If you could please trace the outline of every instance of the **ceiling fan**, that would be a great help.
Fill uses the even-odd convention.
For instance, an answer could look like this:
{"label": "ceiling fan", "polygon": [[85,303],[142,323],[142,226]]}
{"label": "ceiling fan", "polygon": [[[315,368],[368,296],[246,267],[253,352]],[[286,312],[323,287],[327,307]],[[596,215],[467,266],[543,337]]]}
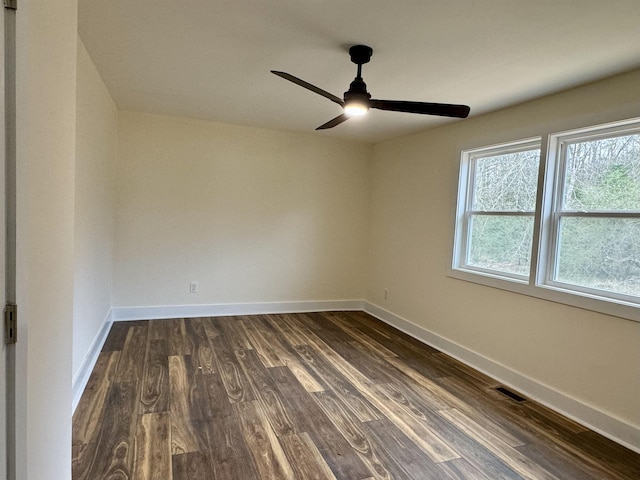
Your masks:
{"label": "ceiling fan", "polygon": [[351,117],[365,115],[370,108],[392,111],[462,118],[467,118],[471,107],[464,105],[421,102],[372,99],[362,78],[362,65],[369,62],[373,52],[372,48],[364,45],[354,45],[349,50],[351,61],[357,65],[357,75],[342,99],[318,87],[285,72],[272,70],[271,72],[298,85],[322,96],[341,106],[345,112],[316,128],[317,131],[334,127],[342,123]]}

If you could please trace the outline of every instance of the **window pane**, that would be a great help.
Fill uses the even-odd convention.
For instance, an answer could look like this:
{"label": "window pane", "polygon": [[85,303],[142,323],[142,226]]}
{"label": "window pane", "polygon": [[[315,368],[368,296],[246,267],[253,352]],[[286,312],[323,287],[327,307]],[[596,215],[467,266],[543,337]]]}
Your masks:
{"label": "window pane", "polygon": [[640,210],[640,134],[568,144],[566,155],[566,172],[563,189],[563,209],[584,211],[601,210]]}
{"label": "window pane", "polygon": [[478,158],[474,159],[475,176],[474,174],[472,210],[484,211],[533,211],[535,207],[540,149],[534,149],[525,151]]}
{"label": "window pane", "polygon": [[640,219],[566,217],[561,219],[560,226],[559,245],[555,280],[575,285],[640,297]]}
{"label": "window pane", "polygon": [[533,226],[534,216],[505,216],[473,215],[471,221],[470,234],[467,264],[471,266],[507,273],[528,276],[531,257]]}

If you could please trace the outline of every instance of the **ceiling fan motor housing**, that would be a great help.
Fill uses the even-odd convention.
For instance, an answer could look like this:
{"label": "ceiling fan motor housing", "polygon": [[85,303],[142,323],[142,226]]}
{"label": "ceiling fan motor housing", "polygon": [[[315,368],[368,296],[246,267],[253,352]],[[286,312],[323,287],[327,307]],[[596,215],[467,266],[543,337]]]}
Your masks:
{"label": "ceiling fan motor housing", "polygon": [[349,48],[349,52],[352,62],[358,65],[361,65],[369,62],[373,52],[372,48],[368,46],[362,45],[355,45]]}
{"label": "ceiling fan motor housing", "polygon": [[371,98],[371,95],[368,93],[366,84],[361,77],[356,77],[351,83],[348,91],[344,93],[344,99],[345,103],[352,101],[359,101],[365,103]]}

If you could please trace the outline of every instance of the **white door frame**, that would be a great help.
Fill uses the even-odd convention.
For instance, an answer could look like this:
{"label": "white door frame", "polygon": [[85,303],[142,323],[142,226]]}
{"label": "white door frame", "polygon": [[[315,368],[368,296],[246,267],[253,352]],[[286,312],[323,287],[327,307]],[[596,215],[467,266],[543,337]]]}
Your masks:
{"label": "white door frame", "polygon": [[[0,276],[0,308],[9,303],[15,304],[16,298],[16,176],[15,93],[15,39],[16,11],[9,8],[3,8],[3,18],[0,25],[2,43],[0,47],[0,81],[3,93],[0,98],[0,185],[2,204],[0,211],[0,224],[4,229],[6,235],[0,235],[0,263],[5,274]],[[15,444],[15,367],[16,349],[15,345],[6,345],[4,335],[1,341],[0,365],[3,375],[0,384],[0,432],[2,432],[5,447],[0,453],[0,472],[5,472],[7,480],[14,480],[16,476],[15,461],[16,457]]]}
{"label": "white door frame", "polygon": [[[5,12],[0,23],[0,83],[1,87],[0,104],[0,225],[4,228],[6,220],[5,214],[6,207],[5,168],[6,162],[5,157],[6,153],[5,144],[5,65]],[[7,462],[7,452],[9,448],[9,432],[7,428],[7,363],[8,347],[5,343],[3,333],[0,343],[0,432],[3,441],[0,443],[7,446],[0,449],[0,479],[4,475],[8,479]],[[4,235],[0,235],[0,270],[5,273],[0,273],[0,307],[6,303],[5,280],[6,271],[5,252],[6,239]]]}

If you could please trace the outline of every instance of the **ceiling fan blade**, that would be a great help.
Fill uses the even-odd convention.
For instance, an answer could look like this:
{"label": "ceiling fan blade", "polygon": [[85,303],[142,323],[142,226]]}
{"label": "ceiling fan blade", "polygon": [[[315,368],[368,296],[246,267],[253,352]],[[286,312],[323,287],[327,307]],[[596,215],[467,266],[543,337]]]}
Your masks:
{"label": "ceiling fan blade", "polygon": [[332,128],[342,123],[350,118],[349,116],[345,114],[341,114],[328,122],[316,128],[316,130],[320,130]]}
{"label": "ceiling fan blade", "polygon": [[342,99],[305,81],[298,78],[285,72],[271,70],[272,73],[283,78],[292,82],[298,85],[322,96],[342,106],[344,102]]}
{"label": "ceiling fan blade", "polygon": [[369,103],[371,108],[383,110],[422,114],[445,116],[450,117],[465,118],[469,115],[470,107],[465,105],[419,102],[370,99]]}

